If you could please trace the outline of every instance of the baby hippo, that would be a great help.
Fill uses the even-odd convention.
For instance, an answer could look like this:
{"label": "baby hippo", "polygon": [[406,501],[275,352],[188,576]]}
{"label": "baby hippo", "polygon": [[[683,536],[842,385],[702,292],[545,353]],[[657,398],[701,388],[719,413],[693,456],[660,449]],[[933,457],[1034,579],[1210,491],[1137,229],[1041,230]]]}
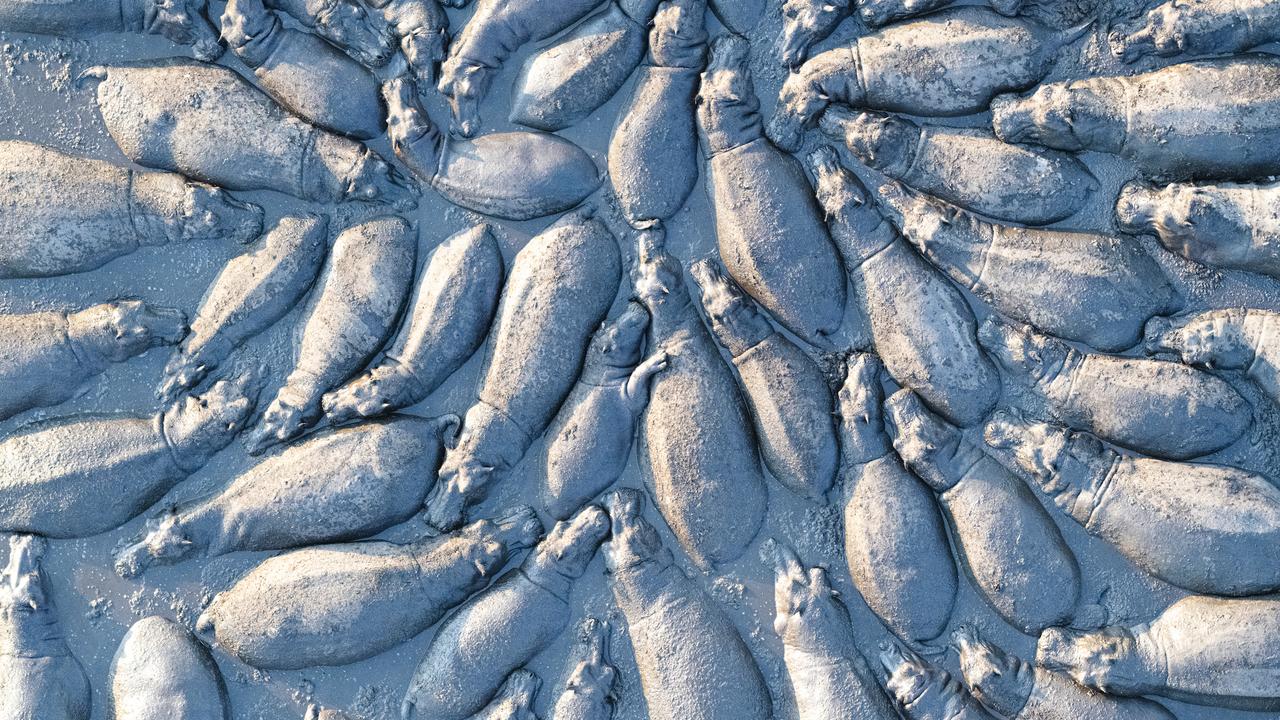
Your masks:
{"label": "baby hippo", "polygon": [[1031,384],[1033,393],[1044,401],[1048,414],[1067,426],[1092,433],[1109,442],[1140,452],[1173,460],[1186,460],[1221,450],[1241,438],[1253,419],[1249,403],[1228,383],[1204,371],[1174,362],[1082,352],[1055,338],[1035,332],[1030,327],[999,320],[990,315],[978,330],[979,342],[1007,373]]}
{"label": "baby hippo", "polygon": [[784,658],[795,693],[799,720],[825,720],[839,718],[857,718],[861,720],[896,720],[897,714],[860,651],[847,608],[836,596],[824,569],[815,566],[806,570],[792,549],[769,539],[761,555],[772,554],[775,573],[775,608],[774,629],[783,642]]}
{"label": "baby hippo", "polygon": [[765,720],[773,717],[770,694],[755,659],[734,624],[721,608],[675,564],[671,551],[665,547],[654,527],[642,516],[644,493],[630,488],[612,491],[604,500],[612,522],[612,536],[604,552],[614,599],[625,617],[650,720]]}
{"label": "baby hippo", "polygon": [[1109,694],[1123,696],[1156,695],[1194,704],[1270,713],[1280,712],[1280,652],[1276,652],[1280,631],[1280,600],[1274,597],[1232,599],[1195,595],[1178,600],[1149,622],[1128,626],[1112,626],[1093,631],[1080,631],[1062,627],[1048,629],[1039,637],[1037,663],[1044,668],[1069,673],[1076,682]]}
{"label": "baby hippo", "polygon": [[583,574],[609,530],[609,518],[601,507],[589,505],[571,519],[558,523],[518,568],[507,573],[492,586],[463,605],[440,628],[414,674],[401,708],[402,720],[462,720],[472,717],[491,701],[509,674],[529,661],[560,635],[569,621],[572,610],[569,601],[574,581]]}
{"label": "baby hippo", "polygon": [[711,331],[718,343],[729,351],[750,408],[763,460],[774,477],[795,493],[820,502],[833,483],[838,462],[838,448],[834,421],[834,401],[826,380],[817,364],[799,347],[775,328],[758,305],[712,260],[706,258],[691,265],[690,272],[701,291],[701,298]]}
{"label": "baby hippo", "polygon": [[353,58],[315,35],[286,26],[277,15],[266,8],[263,0],[229,0],[221,19],[222,35],[238,58],[254,71],[259,86],[282,106],[297,116],[316,126],[357,139],[366,140],[380,136],[384,129],[384,114],[377,78]]}
{"label": "baby hippo", "polygon": [[558,698],[550,716],[552,720],[609,720],[613,717],[616,699],[614,692],[617,670],[609,661],[609,624],[594,617],[587,617],[581,625],[576,645],[572,653],[572,663],[561,694]]}
{"label": "baby hippo", "polygon": [[1122,189],[1116,204],[1115,213],[1120,229],[1128,233],[1153,233],[1164,247],[1196,262],[1215,267],[1244,270],[1280,278],[1280,183],[1259,184],[1211,183],[1173,183],[1162,187],[1132,181]]}
{"label": "baby hippo", "polygon": [[1038,23],[1004,17],[988,8],[968,5],[948,8],[918,19],[893,24],[811,57],[784,82],[775,111],[766,133],[781,148],[792,153],[799,148],[804,130],[813,127],[830,103],[841,103],[856,107],[930,117],[962,116],[986,110],[992,98],[1001,93],[1030,88],[1047,75],[1064,47],[1081,37],[1088,25],[1060,32]]}
{"label": "baby hippo", "polygon": [[431,419],[405,415],[395,415],[354,426],[317,433],[246,470],[217,493],[172,506],[147,521],[145,534],[116,552],[116,570],[123,577],[134,577],[154,564],[174,564],[193,557],[212,557],[239,551],[281,550],[324,543],[347,542],[376,534],[413,516],[434,482],[445,445],[454,441],[460,420],[453,414]]}
{"label": "baby hippo", "polygon": [[[0,279],[50,277],[90,271],[143,247],[228,241],[248,243],[262,231],[263,208],[236,200],[219,188],[191,181],[176,173],[134,170],[106,161],[76,156],[36,144],[19,141],[0,141],[0,196],[5,198],[4,214],[0,214]],[[0,8],[0,26],[9,31],[18,29],[5,22]]]}
{"label": "baby hippo", "polygon": [[566,519],[593,497],[607,489],[622,473],[628,459],[639,416],[647,406],[652,378],[667,367],[666,353],[661,350],[640,363],[650,316],[641,304],[632,302],[623,313],[597,331],[588,350],[581,376],[547,431],[546,485],[543,491],[543,506],[555,519]]}
{"label": "baby hippo", "polygon": [[1173,352],[1185,363],[1218,371],[1241,371],[1274,400],[1280,403],[1280,313],[1259,309],[1238,308],[1206,311],[1198,314],[1167,318],[1154,318],[1147,324],[1145,345],[1148,353]]}
{"label": "baby hippo", "polygon": [[0,7],[0,26],[7,32],[23,32],[77,38],[122,31],[160,35],[177,44],[191,46],[190,52],[202,61],[213,62],[222,52],[217,31],[207,18],[207,0],[55,0],[6,0]]}
{"label": "baby hippo", "polygon": [[1043,225],[1062,220],[1078,212],[1098,186],[1098,181],[1081,161],[1066,153],[1001,142],[988,130],[955,128],[930,124],[918,124],[900,116],[832,107],[825,112],[818,123],[823,132],[834,140],[843,141],[853,156],[866,165],[924,193],[993,218],[1031,225]]}
{"label": "baby hippo", "polygon": [[1234,54],[1280,39],[1280,5],[1272,0],[1167,0],[1152,9],[1138,22],[1113,28],[1109,34],[1112,53],[1124,62],[1131,63],[1151,55],[1166,57]]}
{"label": "baby hippo", "polygon": [[964,433],[928,410],[918,396],[904,388],[885,401],[886,425],[895,447],[906,466],[934,489],[950,525],[957,558],[965,565],[977,591],[1000,616],[1026,634],[1037,634],[1046,627],[1067,624],[1075,615],[1081,580],[1079,565],[1056,524],[1025,484]]}
{"label": "baby hippo", "polygon": [[829,36],[843,20],[853,14],[856,0],[784,0],[781,7],[783,20],[782,29],[775,43],[775,53],[786,67],[794,71],[804,63],[812,47]]}
{"label": "baby hippo", "polygon": [[1008,450],[1014,458],[1008,463],[1041,488],[1059,508],[1095,536],[1110,542],[1122,555],[1153,576],[1190,591],[1223,596],[1247,596],[1280,591],[1280,568],[1273,551],[1280,543],[1280,489],[1259,474],[1226,465],[1179,463],[1151,458],[1122,455],[1089,435],[1046,423],[1026,421],[1011,413],[998,412],[986,426],[985,437],[990,445]]}
{"label": "baby hippo", "polygon": [[57,311],[22,314],[0,315],[0,337],[6,338],[0,350],[0,421],[30,409],[56,405],[75,397],[84,383],[103,372],[112,364],[126,361],[155,347],[178,343],[187,333],[186,317],[179,310],[149,304],[140,300],[117,300],[68,313]]}
{"label": "baby hippo", "polygon": [[[389,62],[394,51],[390,34],[384,22],[366,9],[360,0],[264,0],[267,7],[287,13],[309,30],[340,48],[352,57],[370,68],[381,67]],[[369,6],[380,7],[378,2],[368,1]],[[434,0],[419,0],[425,3]]]}
{"label": "baby hippo", "polygon": [[202,395],[186,395],[162,410],[143,416],[73,416],[27,427],[0,441],[0,531],[33,533],[56,538],[88,537],[116,528],[146,509],[182,480],[199,470],[210,458],[231,443],[253,412],[258,388],[254,377],[245,376],[216,382]]}
{"label": "baby hippo", "polygon": [[439,131],[421,105],[416,88],[408,75],[389,80],[382,89],[388,109],[388,133],[394,153],[420,180],[429,184],[450,202],[473,211],[511,220],[525,220],[555,214],[577,205],[599,186],[603,178],[591,157],[582,148],[556,134],[522,131],[489,133],[470,139]]}

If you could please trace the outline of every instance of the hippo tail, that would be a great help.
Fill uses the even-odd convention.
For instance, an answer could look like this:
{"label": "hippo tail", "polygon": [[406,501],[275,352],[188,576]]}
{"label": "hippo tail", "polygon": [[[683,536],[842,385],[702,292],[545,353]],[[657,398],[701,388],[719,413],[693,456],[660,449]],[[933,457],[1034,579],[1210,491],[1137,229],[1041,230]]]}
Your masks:
{"label": "hippo tail", "polygon": [[1089,17],[1074,26],[1059,31],[1056,40],[1055,51],[1072,44],[1093,30],[1098,21],[1096,17]]}
{"label": "hippo tail", "polygon": [[76,89],[86,89],[90,87],[92,83],[96,88],[96,84],[105,80],[108,74],[108,67],[104,65],[96,65],[88,68],[81,72],[76,78],[74,85]]}

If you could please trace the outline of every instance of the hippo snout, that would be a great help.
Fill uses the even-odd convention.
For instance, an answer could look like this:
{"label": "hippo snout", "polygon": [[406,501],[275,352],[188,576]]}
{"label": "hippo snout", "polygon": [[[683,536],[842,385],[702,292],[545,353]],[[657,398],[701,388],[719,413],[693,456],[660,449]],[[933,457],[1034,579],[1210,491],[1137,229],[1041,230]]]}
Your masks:
{"label": "hippo snout", "polygon": [[177,344],[185,337],[189,329],[186,315],[181,311],[173,308],[150,306],[149,311],[142,319],[143,325],[149,329],[153,340],[153,346]]}
{"label": "hippo snout", "polygon": [[992,124],[995,134],[1003,141],[1009,143],[1035,142],[1034,101],[1030,98],[1020,98],[1015,95],[1001,95],[993,99],[990,105],[992,116]]}
{"label": "hippo snout", "polygon": [[1123,187],[1116,201],[1115,210],[1116,221],[1121,230],[1128,232],[1143,232],[1151,228],[1155,213],[1158,194],[1153,188],[1142,183],[1130,182]]}

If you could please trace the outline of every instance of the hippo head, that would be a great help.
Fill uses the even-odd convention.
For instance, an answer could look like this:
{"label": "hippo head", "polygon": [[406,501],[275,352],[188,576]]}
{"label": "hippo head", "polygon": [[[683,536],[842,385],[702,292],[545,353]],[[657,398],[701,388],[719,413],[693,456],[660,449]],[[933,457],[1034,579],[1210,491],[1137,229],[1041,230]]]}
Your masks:
{"label": "hippo head", "polygon": [[804,63],[813,44],[829,35],[847,15],[847,6],[853,0],[784,0],[782,7],[782,30],[777,40],[776,53],[779,58],[793,72]]}
{"label": "hippo head", "polygon": [[914,159],[920,131],[914,123],[898,117],[881,113],[858,111],[833,106],[825,112],[819,122],[820,129],[834,140],[843,141],[853,155],[863,163],[892,177],[900,177],[908,171]]}
{"label": "hippo head", "polygon": [[889,450],[888,438],[885,434],[882,409],[883,399],[882,379],[884,372],[883,366],[878,357],[869,353],[854,353],[846,360],[845,379],[837,394],[841,454],[846,466],[856,466],[884,456]]}
{"label": "hippo head", "polygon": [[1002,410],[995,412],[984,428],[984,439],[991,447],[1010,451],[1019,470],[1026,475],[1035,479],[1051,492],[1059,472],[1059,464],[1069,447],[1070,432],[1061,427],[1042,422],[1028,420],[1013,411]]}
{"label": "hippo head", "polygon": [[808,166],[814,178],[815,195],[829,217],[847,214],[849,208],[861,207],[867,204],[870,196],[869,191],[859,178],[843,166],[836,151],[831,146],[823,145],[814,149],[806,157]]}
{"label": "hippo head", "polygon": [[843,656],[855,647],[848,611],[838,599],[824,569],[820,567],[804,568],[794,550],[771,538],[762,545],[761,556],[772,561],[775,579],[774,593],[775,601],[774,630],[786,645],[825,656]]}
{"label": "hippo head", "polygon": [[1132,63],[1145,56],[1155,54],[1163,57],[1178,55],[1191,50],[1193,44],[1185,32],[1181,15],[1187,11],[1181,3],[1166,3],[1150,10],[1145,17],[1135,22],[1117,24],[1108,31],[1108,41],[1112,55],[1126,63]]}
{"label": "hippo head", "polygon": [[261,386],[261,373],[245,373],[234,379],[217,381],[203,395],[187,395],[173,403],[163,414],[162,427],[177,463],[185,470],[192,472],[202,466],[210,457],[223,448],[244,428],[252,415]]}
{"label": "hippo head", "polygon": [[1136,641],[1128,628],[1112,626],[1093,631],[1083,631],[1062,627],[1049,627],[1042,632],[1037,643],[1037,664],[1048,670],[1067,673],[1079,684],[1106,692],[1121,692],[1128,694],[1137,688],[1141,693],[1143,673],[1136,658]]}
{"label": "hippo head", "polygon": [[399,367],[390,370],[385,366],[375,369],[337,389],[326,393],[322,396],[321,405],[328,420],[335,426],[364,418],[372,418],[391,412],[402,394],[396,389],[405,384]]}
{"label": "hippo head", "polygon": [[1144,335],[1144,347],[1148,353],[1171,352],[1177,353],[1184,363],[1215,369],[1231,370],[1247,368],[1254,360],[1255,350],[1245,330],[1245,310],[1234,310],[1210,311],[1198,316],[1179,318],[1155,317],[1148,321]]}
{"label": "hippo head", "polygon": [[929,688],[943,678],[945,671],[934,666],[919,655],[896,641],[882,645],[879,660],[887,675],[885,687],[901,706],[909,706],[918,700]]}
{"label": "hippo head", "polygon": [[711,44],[710,59],[702,76],[697,102],[697,113],[704,150],[708,156],[740,146],[761,136],[761,122],[758,99],[755,94],[749,68],[749,44],[745,38],[730,33],[717,37]]}
{"label": "hippo head", "polygon": [[700,289],[703,307],[717,336],[734,356],[740,355],[775,332],[772,325],[758,307],[713,259],[702,259],[690,265],[690,273]]}
{"label": "hippo head", "polygon": [[446,56],[449,37],[445,23],[441,23],[433,29],[425,26],[414,29],[400,39],[400,47],[406,61],[412,70],[417,81],[420,99],[425,101],[427,97],[431,97],[430,90],[436,83],[435,69],[439,59]]}
{"label": "hippo head", "polygon": [[604,717],[609,717],[607,710],[616,700],[614,693],[617,671],[609,662],[609,623],[588,615],[578,626],[574,656],[576,660],[566,682],[566,688],[582,700],[582,704],[588,704],[606,710]]}
{"label": "hippo head", "polygon": [[918,14],[921,10],[937,4],[932,2],[926,3],[919,0],[858,0],[857,5],[859,17],[868,28],[880,28],[900,18],[910,15]]}
{"label": "hippo head", "polygon": [[1070,351],[1069,346],[1053,338],[1036,332],[1026,325],[1004,321],[993,314],[984,319],[977,332],[978,340],[985,350],[1007,371],[1026,375],[1035,381],[1050,377],[1063,366]]}
{"label": "hippo head", "polygon": [[1209,188],[1183,183],[1172,184],[1160,189],[1135,181],[1123,187],[1117,201],[1115,211],[1120,228],[1129,232],[1154,232],[1161,243],[1170,251],[1199,262],[1215,265],[1233,266],[1245,263],[1250,250],[1252,229],[1244,219],[1227,211]]}
{"label": "hippo head", "polygon": [[665,250],[665,230],[660,222],[654,220],[636,232],[637,258],[631,272],[634,297],[646,307],[655,317],[659,308],[674,304],[678,306],[687,305],[690,301],[685,285],[683,270],[678,260]]}
{"label": "hippo head", "polygon": [[883,391],[881,380],[884,374],[883,364],[877,356],[871,353],[858,352],[851,355],[846,359],[844,380],[837,394],[837,403],[841,416],[847,422],[863,418],[881,418],[881,406],[883,402]]}
{"label": "hippo head", "polygon": [[461,54],[451,54],[442,65],[437,86],[438,91],[447,98],[452,112],[452,128],[454,132],[468,138],[474,136],[480,126],[479,103],[488,90],[493,71],[481,63],[470,61]]}
{"label": "hippo head", "polygon": [[344,193],[344,199],[387,205],[401,212],[416,209],[420,190],[416,183],[372,151],[365,151],[344,179],[346,189]]}
{"label": "hippo head", "polygon": [[537,565],[550,569],[566,578],[577,578],[583,574],[599,546],[610,533],[610,518],[603,508],[595,505],[588,505],[568,520],[558,522],[536,548],[529,560]]}
{"label": "hippo head", "polygon": [[884,404],[887,430],[900,457],[921,479],[939,491],[949,488],[958,478],[951,477],[961,450],[962,436],[960,431],[932,412],[914,392],[904,388],[889,397]]}
{"label": "hippo head", "polygon": [[421,106],[417,84],[407,73],[392,78],[383,83],[381,93],[387,108],[386,118],[388,139],[397,158],[417,176],[427,181],[438,173],[442,135]]}
{"label": "hippo head", "polygon": [[174,238],[183,242],[196,241],[219,241],[228,239],[245,245],[260,236],[263,230],[264,212],[260,206],[237,200],[220,188],[198,183],[187,183],[181,211],[183,222],[181,226],[181,238]]}
{"label": "hippo head", "polygon": [[205,62],[211,62],[217,59],[223,51],[218,32],[207,16],[207,0],[144,0],[143,5],[142,29],[148,33],[162,35],[176,44],[192,46],[194,57]]}
{"label": "hippo head", "polygon": [[1022,709],[1034,686],[1034,667],[1014,656],[1007,654],[1000,648],[982,639],[975,627],[963,625],[953,632],[952,640],[959,656],[960,668],[966,683],[984,705],[1006,717],[1015,717]]}
{"label": "hippo head", "polygon": [[68,333],[75,343],[110,362],[123,362],[152,348],[180,342],[187,332],[186,316],[179,310],[150,304],[137,299],[125,299],[97,305],[72,314],[68,320]]}
{"label": "hippo head", "polygon": [[274,50],[274,36],[281,32],[283,24],[276,14],[267,10],[262,0],[228,0],[220,20],[222,36],[240,59],[252,67],[262,64],[267,61]]}
{"label": "hippo head", "polygon": [[44,586],[45,580],[39,563],[47,547],[46,539],[34,535],[14,534],[9,537],[9,557],[0,582],[0,616],[7,617],[20,613],[31,614],[49,609]]}
{"label": "hippo head", "polygon": [[374,20],[362,5],[352,0],[330,0],[315,12],[315,32],[340,47],[366,67],[381,67],[389,62],[395,51],[394,43],[389,27]]}
{"label": "hippo head", "polygon": [[460,544],[464,553],[475,569],[479,578],[489,578],[507,562],[510,557],[521,550],[533,546],[543,534],[543,526],[532,507],[520,506],[492,519],[484,519],[471,523],[454,534],[454,540]]}
{"label": "hippo head", "polygon": [[602,325],[592,338],[587,357],[589,363],[598,363],[609,367],[622,368],[630,368],[638,364],[642,356],[646,334],[649,323],[649,316],[644,306],[637,302],[630,302],[625,310],[612,321]]}
{"label": "hippo head", "polygon": [[606,565],[611,572],[618,572],[641,564],[652,559],[669,563],[671,559],[670,551],[665,548],[655,528],[643,517],[644,493],[637,489],[623,488],[609,493],[603,500],[603,505],[608,511],[611,523],[611,538],[604,550]]}
{"label": "hippo head", "polygon": [[653,26],[650,32],[649,53],[655,64],[665,67],[692,68],[701,68],[705,62],[706,46],[708,39],[704,20],[705,0],[668,0],[660,5],[653,17]]}
{"label": "hippo head", "polygon": [[156,517],[147,519],[145,525],[145,534],[139,539],[123,547],[116,553],[114,565],[117,573],[123,578],[134,578],[153,565],[173,564],[188,556],[196,549],[193,542],[188,536],[175,508],[170,507]]}
{"label": "hippo head", "polygon": [[[881,207],[887,216],[902,232],[909,241],[928,255],[931,248],[945,249],[954,246],[966,246],[971,242],[967,235],[969,231],[968,215],[960,208],[933,196],[918,192],[895,180],[890,180],[879,186],[878,193]],[[962,236],[954,241],[949,237],[957,234]]]}
{"label": "hippo head", "polygon": [[465,522],[467,508],[484,497],[497,472],[497,467],[483,461],[468,448],[466,442],[467,430],[464,428],[458,447],[448,450],[440,469],[437,481],[426,503],[426,519],[429,524],[442,531],[454,530]]}
{"label": "hippo head", "polygon": [[1136,233],[1155,231],[1157,215],[1160,211],[1160,202],[1162,195],[1160,189],[1151,184],[1139,181],[1132,181],[1124,185],[1119,193],[1115,207],[1115,214],[1118,226],[1123,232]]}
{"label": "hippo head", "polygon": [[1001,95],[991,101],[992,122],[995,134],[1006,143],[1038,144],[1063,150],[1078,151],[1088,149],[1088,144],[1081,138],[1088,138],[1089,127],[1077,127],[1077,116],[1075,110],[1079,95],[1086,91],[1075,91],[1062,84],[1045,84],[1030,95],[1023,97],[1011,94]]}
{"label": "hippo head", "polygon": [[[804,132],[817,124],[819,118],[830,105],[832,96],[846,95],[850,89],[858,87],[856,66],[851,62],[851,53],[833,49],[817,55],[802,65],[797,72],[790,74],[783,83],[773,115],[765,129],[766,136],[780,148],[788,152],[796,152],[801,145]],[[861,104],[862,97],[840,97],[851,105]]]}
{"label": "hippo head", "polygon": [[1011,451],[1015,469],[1038,484],[1057,506],[1081,523],[1087,523],[1102,497],[1094,492],[1098,473],[1107,471],[1114,459],[1114,452],[1107,448],[1095,436],[1075,432],[1053,424],[1025,420],[1012,411],[999,411],[993,415],[984,429],[984,440],[992,447]]}
{"label": "hippo head", "polygon": [[825,212],[828,226],[848,268],[856,268],[896,238],[897,232],[884,232],[879,228],[887,222],[876,204],[870,201],[871,193],[858,177],[842,165],[835,150],[829,146],[819,146],[807,155],[806,161],[814,179],[815,197]]}

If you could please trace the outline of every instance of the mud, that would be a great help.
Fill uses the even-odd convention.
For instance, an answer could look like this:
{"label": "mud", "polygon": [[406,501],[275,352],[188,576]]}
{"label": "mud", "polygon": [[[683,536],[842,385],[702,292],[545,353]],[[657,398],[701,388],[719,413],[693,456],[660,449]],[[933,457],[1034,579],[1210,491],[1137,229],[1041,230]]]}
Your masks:
{"label": "mud", "polygon": [[[91,680],[94,720],[110,719],[109,666],[120,640],[137,620],[156,613],[190,627],[211,598],[270,554],[246,553],[152,569],[140,580],[121,580],[112,569],[113,548],[140,533],[148,512],[112,532],[81,540],[52,540],[42,563],[68,644]],[[841,549],[839,505],[817,505],[771,484],[768,515],[752,548],[709,575],[696,569],[651,504],[644,511],[681,567],[724,609],[756,658],[770,689],[777,720],[795,720],[796,707],[773,624],[773,570],[759,563],[758,546],[768,536],[789,540],[806,566],[823,565],[849,607],[855,634],[872,661],[890,635],[865,606],[850,581]],[[161,38],[134,34],[101,35],[82,40],[0,32],[0,138],[42,143],[66,152],[128,165],[102,126],[92,92],[73,88],[73,79],[88,66],[132,60],[166,58],[187,50]],[[234,720],[302,719],[310,702],[361,720],[394,720],[413,671],[437,631],[434,627],[389,651],[347,667],[261,672],[216,649],[212,653],[225,679]],[[134,294],[194,316],[205,288],[244,246],[230,240],[142,248],[94,271],[67,277],[0,281],[0,312],[66,311]],[[1084,570],[1082,600],[1102,600],[1116,625],[1147,623],[1185,593],[1147,577],[1067,518],[1055,518]],[[1147,56],[1128,67],[1112,56],[1105,32],[1113,20],[1141,14],[1136,0],[1039,0],[1027,3],[1023,14],[1060,28],[1072,25],[1100,5],[1101,19],[1083,40],[1063,50],[1046,81],[1148,71],[1174,61]],[[82,395],[52,408],[31,410],[0,423],[3,437],[37,419],[101,413],[151,414],[159,408],[154,396],[168,353],[152,352],[109,369],[86,383]],[[1167,252],[1150,236],[1139,239],[1187,299],[1186,312],[1245,306],[1280,311],[1280,281],[1239,271],[1206,269]],[[574,588],[570,629],[589,615],[610,621],[610,660],[618,671],[616,720],[644,720],[646,713],[634,656],[597,554]],[[1259,409],[1246,438],[1204,460],[1265,469],[1280,460],[1280,411],[1246,381],[1228,372],[1225,376]],[[1139,177],[1134,165],[1113,156],[1087,152],[1080,156],[1100,185],[1076,215],[1049,228],[1114,232],[1113,206],[1122,185]],[[683,209],[666,221],[668,249],[684,263],[715,254],[716,240],[704,175]],[[237,366],[265,363],[271,394],[290,369],[301,306],[237,350],[223,368],[231,375]],[[765,119],[770,116],[786,71],[773,52],[781,26],[780,1],[767,0],[762,18],[750,31],[752,75]],[[1020,658],[1035,657],[1035,640],[1002,623],[963,578],[949,630],[964,622],[978,625],[984,637]],[[486,219],[454,206],[426,189],[417,210],[404,215],[420,226],[419,265],[439,241]],[[161,506],[200,497],[223,488],[253,463],[239,439],[162,499]],[[319,207],[282,194],[254,190],[235,197],[263,206],[269,228],[283,215],[323,210],[337,229],[388,211],[361,203]],[[427,417],[466,411],[481,379],[488,342],[426,401],[405,411]],[[632,94],[634,78],[589,118],[561,132],[605,167],[609,138],[619,112]],[[532,497],[543,475],[540,438],[504,482],[473,512],[481,518]],[[533,43],[506,60],[481,107],[481,132],[518,130],[508,120],[511,85],[525,59],[539,48]],[[569,629],[527,665],[546,681],[533,709],[545,718],[555,702],[576,635]],[[1162,700],[1180,720],[1276,720],[1280,713],[1231,711]],[[506,262],[552,219],[494,224]],[[619,239],[628,236],[607,182],[589,199]],[[846,44],[864,31],[856,20],[847,20],[809,54]],[[417,518],[378,537],[406,543],[427,531]],[[990,113],[927,122],[956,127],[990,128]],[[836,341],[841,346],[864,346],[866,334],[853,318]],[[817,356],[834,389],[842,375],[842,359],[833,353]],[[449,125],[448,105],[432,92],[427,109],[440,127]],[[643,486],[634,452],[618,482],[621,486]],[[1001,403],[1027,407],[1035,400],[1013,387],[1004,389]],[[853,163],[842,150],[842,158],[874,191],[882,178]],[[472,16],[472,7],[446,10],[454,33]],[[951,655],[930,657],[959,677],[957,659]],[[230,52],[218,62],[252,76]],[[382,157],[393,157],[385,138],[369,142]],[[800,155],[825,141],[818,133],[809,133]],[[608,314],[615,317],[629,300],[623,291]],[[709,13],[708,31],[713,38],[725,31]],[[980,320],[991,310],[970,297]],[[213,0],[208,14],[220,16],[224,3]],[[623,241],[624,268],[635,252]],[[980,426],[967,433],[981,443]]]}

